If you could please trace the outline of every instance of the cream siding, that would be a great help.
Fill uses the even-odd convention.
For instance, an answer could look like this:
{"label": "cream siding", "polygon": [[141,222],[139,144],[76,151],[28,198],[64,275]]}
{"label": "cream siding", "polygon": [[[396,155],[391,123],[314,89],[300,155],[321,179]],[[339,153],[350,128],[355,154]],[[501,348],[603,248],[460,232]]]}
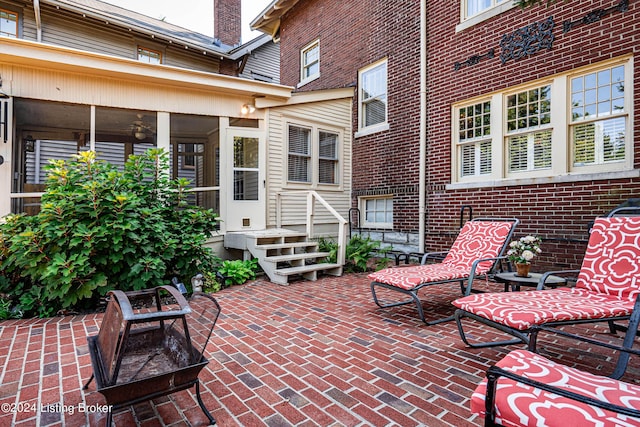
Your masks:
{"label": "cream siding", "polygon": [[[268,143],[267,226],[276,227],[276,199],[278,193],[283,193],[282,226],[287,227],[300,228],[305,226],[307,207],[306,190],[314,190],[347,220],[350,206],[351,178],[351,112],[352,98],[342,98],[333,100],[270,108],[267,114]],[[340,133],[339,148],[339,183],[334,186],[323,185],[315,186],[287,182],[287,123],[302,125],[308,124],[316,129],[335,131]],[[325,229],[335,231],[336,220],[320,204],[316,202],[315,224],[326,225]]]}
{"label": "cream siding", "polygon": [[[149,38],[112,23],[108,24],[104,22],[89,18],[84,18],[78,14],[57,9],[41,3],[42,39],[43,43],[131,59],[137,59],[137,49],[139,45],[162,52],[162,63],[166,65],[208,72],[219,72],[220,59],[212,55],[206,55],[194,49],[190,49],[167,42]],[[37,41],[34,7],[30,4],[22,9],[22,40]],[[10,2],[11,5],[18,5]]]}
{"label": "cream siding", "polygon": [[142,83],[120,78],[111,78],[28,67],[2,65],[2,77],[11,76],[12,95],[18,97],[103,106],[173,112],[189,114],[240,116],[240,110],[243,104],[252,101],[251,96],[241,97],[200,90],[193,90],[165,85]]}
{"label": "cream siding", "polygon": [[269,41],[258,48],[251,53],[240,76],[241,77],[272,83],[279,83],[280,61],[280,45],[273,42]]}

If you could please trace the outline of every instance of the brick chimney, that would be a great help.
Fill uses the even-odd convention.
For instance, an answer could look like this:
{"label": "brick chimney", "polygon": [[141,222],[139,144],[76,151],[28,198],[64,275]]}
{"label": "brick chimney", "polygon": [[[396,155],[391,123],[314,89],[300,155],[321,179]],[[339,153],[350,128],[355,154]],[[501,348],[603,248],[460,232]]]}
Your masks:
{"label": "brick chimney", "polygon": [[214,38],[219,39],[222,44],[232,46],[239,45],[241,41],[241,0],[214,0]]}

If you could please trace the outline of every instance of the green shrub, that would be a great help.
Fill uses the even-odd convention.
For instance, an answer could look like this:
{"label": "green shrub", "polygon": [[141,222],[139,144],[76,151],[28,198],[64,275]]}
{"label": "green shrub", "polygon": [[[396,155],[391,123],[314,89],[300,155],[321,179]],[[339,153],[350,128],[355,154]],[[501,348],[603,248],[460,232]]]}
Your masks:
{"label": "green shrub", "polygon": [[29,315],[48,316],[61,309],[92,305],[110,289],[119,289],[124,291],[137,290],[169,283],[171,276],[190,277],[202,268],[215,263],[216,259],[211,250],[202,246],[217,226],[217,218],[213,211],[190,205],[185,190],[188,181],[181,179],[171,180],[166,174],[169,162],[167,153],[159,149],[152,149],[140,156],[130,156],[121,172],[115,166],[96,160],[94,152],[82,152],[69,161],[54,161],[46,167],[48,171],[46,191],[41,200],[41,210],[36,216],[10,215],[0,227],[0,271],[5,280],[0,282],[0,293],[8,294]]}
{"label": "green shrub", "polygon": [[[368,261],[378,256],[376,267],[386,266],[389,259],[383,256],[390,249],[380,248],[381,242],[373,240],[369,237],[363,237],[359,235],[354,235],[347,244],[345,251],[345,265],[344,267],[346,272],[364,272],[368,270]],[[322,238],[318,240],[320,252],[330,252],[325,262],[332,263],[337,263],[337,257],[338,245],[335,241],[328,239]]]}
{"label": "green shrub", "polygon": [[221,279],[226,287],[236,284],[242,284],[249,280],[254,279],[259,268],[258,265],[258,260],[254,258],[254,259],[242,261],[242,260],[224,260],[218,270],[219,275],[224,276]]}

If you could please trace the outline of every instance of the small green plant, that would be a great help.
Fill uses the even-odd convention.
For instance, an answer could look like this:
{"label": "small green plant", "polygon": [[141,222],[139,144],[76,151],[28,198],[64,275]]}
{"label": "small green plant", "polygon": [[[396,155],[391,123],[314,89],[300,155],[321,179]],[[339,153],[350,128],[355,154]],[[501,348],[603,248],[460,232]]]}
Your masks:
{"label": "small green plant", "polygon": [[5,299],[4,297],[0,297],[0,320],[5,320],[18,318],[22,318],[23,312],[16,306],[12,306],[12,301],[9,299]]}
{"label": "small green plant", "polygon": [[[350,240],[346,248],[346,262],[345,269],[348,271],[359,272],[363,272],[367,271],[368,261],[377,254],[384,254],[388,249],[381,248],[381,241],[372,240],[370,237],[363,237],[359,235],[355,235]],[[385,263],[389,260],[383,257],[381,260],[378,260],[377,264]]]}
{"label": "small green plant", "polygon": [[[348,241],[345,251],[345,272],[363,272],[367,271],[369,262],[372,258],[377,257],[376,268],[386,266],[389,260],[383,255],[391,248],[381,248],[381,242],[374,240],[369,237],[363,237],[359,235],[355,235]],[[326,262],[331,263],[337,263],[337,258],[338,244],[334,240],[323,238],[318,239],[319,247],[319,251],[331,254],[326,258]]]}
{"label": "small green plant", "polygon": [[203,291],[209,293],[214,293],[219,291],[224,288],[223,284],[221,279],[217,276],[215,271],[206,271],[202,272],[204,280],[203,287]]}
{"label": "small green plant", "polygon": [[258,268],[258,259],[252,259],[250,260],[227,260],[223,261],[218,271],[219,274],[224,277],[223,281],[225,286],[230,286],[236,284],[242,284],[249,280],[255,279]]}

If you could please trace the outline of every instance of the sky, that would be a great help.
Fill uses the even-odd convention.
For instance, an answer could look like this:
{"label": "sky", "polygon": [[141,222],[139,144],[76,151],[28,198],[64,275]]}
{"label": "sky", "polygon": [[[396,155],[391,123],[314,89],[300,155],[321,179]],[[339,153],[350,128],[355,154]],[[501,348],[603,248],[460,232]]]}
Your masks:
{"label": "sky", "polygon": [[[101,0],[108,3],[141,13],[154,18],[161,19],[165,17],[165,21],[206,35],[213,36],[213,0]],[[262,34],[261,32],[250,31],[249,25],[273,0],[241,0],[242,7],[241,11],[242,19],[242,44]]]}

